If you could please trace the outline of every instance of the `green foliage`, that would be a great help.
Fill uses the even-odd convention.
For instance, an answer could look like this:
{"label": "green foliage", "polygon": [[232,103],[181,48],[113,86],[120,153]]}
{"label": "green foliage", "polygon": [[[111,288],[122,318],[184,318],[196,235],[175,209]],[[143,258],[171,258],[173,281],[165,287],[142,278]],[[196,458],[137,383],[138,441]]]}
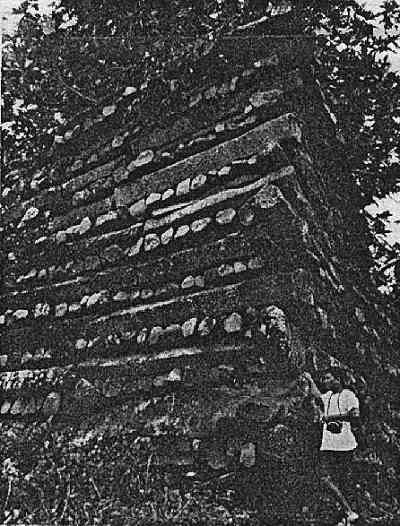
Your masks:
{"label": "green foliage", "polygon": [[[92,424],[92,430],[73,425],[30,424],[1,424],[1,463],[0,492],[3,502],[0,520],[9,524],[79,524],[91,526],[95,524],[119,525],[124,524],[140,525],[155,524],[230,524],[252,524],[250,512],[237,508],[231,497],[232,491],[226,488],[215,491],[206,485],[193,483],[190,478],[180,477],[179,484],[173,474],[158,464],[158,457],[151,439],[125,423],[96,425]],[[175,426],[175,432],[179,434],[182,430]]]}
{"label": "green foliage", "polygon": [[[374,14],[361,7],[358,2],[341,1],[325,3],[315,2],[306,9],[309,25],[320,34],[322,45],[316,75],[321,83],[344,139],[342,163],[336,163],[337,179],[332,184],[346,189],[340,193],[340,200],[334,204],[343,210],[347,220],[344,249],[350,268],[353,267],[355,281],[372,276],[377,285],[386,285],[387,277],[381,270],[383,264],[399,254],[395,247],[391,248],[380,237],[386,230],[385,218],[377,216],[373,218],[366,212],[365,207],[380,198],[399,190],[400,172],[399,156],[400,134],[400,74],[391,71],[387,53],[399,48],[399,10],[392,2],[384,2],[380,11]],[[362,249],[361,245],[370,247],[374,256],[375,265],[370,253]]]}
{"label": "green foliage", "polygon": [[[4,106],[6,127],[5,140],[9,158],[20,157],[21,147],[29,157],[43,151],[54,137],[60,122],[69,124],[76,115],[88,110],[96,111],[112,102],[129,86],[137,88],[153,79],[181,82],[179,78],[186,69],[194,73],[198,48],[228,35],[239,25],[264,15],[268,4],[263,2],[207,1],[193,3],[184,1],[121,2],[117,4],[95,0],[86,2],[60,1],[50,17],[41,17],[35,9],[35,2],[26,0],[21,7],[22,18],[17,32],[9,41],[9,54],[5,64],[4,87]],[[320,33],[322,54],[318,74],[324,88],[331,88],[335,102],[334,109],[346,139],[352,139],[349,148],[358,163],[362,160],[377,165],[378,160],[384,159],[399,142],[393,121],[398,115],[398,77],[388,71],[385,58],[378,58],[378,53],[386,52],[393,43],[393,38],[373,37],[373,27],[379,20],[349,0],[331,3],[305,2],[296,6],[289,30],[295,33]],[[380,186],[364,197],[369,202],[372,195],[385,194],[393,185],[393,181],[381,181]],[[382,15],[387,26],[394,23],[395,14],[388,7]],[[279,25],[267,28],[270,33],[288,29]],[[364,125],[364,120],[375,120],[372,129]],[[376,141],[382,141],[380,148],[370,148]]]}
{"label": "green foliage", "polygon": [[[172,418],[160,429],[158,425],[153,429],[132,416],[134,404],[128,404],[122,408],[75,423],[2,423],[0,430],[0,492],[1,498],[0,521],[8,524],[135,525],[159,524],[258,525],[270,521],[276,525],[292,523],[298,525],[332,522],[336,512],[332,501],[325,497],[313,475],[312,436],[299,438],[309,426],[309,416],[299,414],[289,427],[278,425],[266,433],[258,447],[257,464],[254,468],[238,468],[227,474],[199,469],[198,459],[192,466],[166,466],[160,463],[160,444],[171,444],[171,456],[175,452],[176,440],[187,433],[182,419]],[[375,422],[368,431],[368,448],[357,457],[352,484],[352,499],[367,519],[365,524],[395,525],[400,515],[399,501],[396,496],[397,482],[393,462],[399,459],[399,438],[390,426]],[[300,452],[305,445],[308,456],[302,456]],[[286,447],[288,454],[283,460],[281,454]]]}

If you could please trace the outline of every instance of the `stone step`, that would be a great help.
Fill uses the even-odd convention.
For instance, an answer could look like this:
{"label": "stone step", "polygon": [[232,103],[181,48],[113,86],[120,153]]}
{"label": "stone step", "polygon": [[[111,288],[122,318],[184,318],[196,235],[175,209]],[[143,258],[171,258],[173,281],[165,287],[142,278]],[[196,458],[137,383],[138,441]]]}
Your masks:
{"label": "stone step", "polygon": [[[190,247],[175,251],[172,245],[165,254],[150,262],[145,261],[134,264],[122,264],[119,245],[115,244],[105,250],[111,268],[72,279],[48,284],[3,295],[1,299],[5,325],[25,323],[35,320],[39,323],[55,314],[58,306],[65,304],[65,315],[68,315],[68,307],[74,304],[81,304],[81,308],[75,314],[80,313],[87,308],[89,297],[106,289],[109,300],[120,294],[115,300],[119,305],[126,303],[122,296],[124,292],[131,294],[135,291],[155,291],[171,283],[181,284],[187,276],[203,276],[203,287],[207,287],[213,274],[208,271],[206,280],[205,272],[215,268],[215,276],[219,275],[217,269],[224,264],[233,264],[235,274],[248,270],[243,261],[256,257],[261,257],[272,264],[282,255],[282,260],[287,259],[289,254],[301,245],[301,223],[282,206],[277,206],[270,209],[259,222],[252,222],[243,229],[214,240],[212,235],[208,236],[205,244],[199,243]],[[29,311],[27,316],[19,320],[12,314],[20,309]],[[279,249],[271,251],[272,244],[279,241]],[[115,250],[117,258],[111,260],[111,250]],[[198,229],[202,227],[204,219],[197,222]],[[282,224],[285,224],[285,234],[281,232]],[[166,242],[166,238],[161,238],[161,242]],[[91,310],[96,307],[93,303]],[[173,237],[169,243],[173,244]]]}
{"label": "stone step", "polygon": [[[169,207],[182,208],[189,203],[226,188],[243,186],[260,178],[260,174],[271,172],[269,177],[272,182],[276,178],[290,175],[290,168],[285,169],[287,162],[279,151],[273,151],[269,156],[253,156],[249,159],[223,168],[221,174],[213,173],[199,176],[183,181],[185,188],[180,183],[176,191],[179,196],[175,196],[175,189],[171,188],[163,194],[157,193],[150,194],[146,200],[142,199],[134,203],[128,201],[129,191],[121,193],[125,202],[123,209],[99,217],[96,222],[86,217],[75,227],[59,231],[46,238],[40,244],[23,246],[15,249],[8,256],[9,261],[5,265],[3,273],[17,276],[16,279],[25,282],[24,276],[34,268],[39,271],[53,266],[59,266],[61,260],[65,264],[78,256],[81,260],[83,255],[92,256],[101,254],[107,246],[118,243],[120,238],[128,240],[141,235],[144,221],[167,214]],[[169,193],[171,197],[164,198]]]}
{"label": "stone step", "polygon": [[[15,368],[16,364],[26,363],[34,358],[39,363],[55,364],[80,361],[86,357],[109,356],[121,349],[153,352],[153,349],[176,346],[187,338],[208,338],[216,327],[218,319],[223,334],[227,333],[220,319],[230,312],[239,312],[242,316],[246,309],[266,304],[289,305],[293,302],[306,300],[308,292],[304,287],[303,279],[299,286],[296,271],[274,276],[269,275],[270,270],[263,270],[262,260],[255,258],[252,265],[257,277],[204,291],[186,294],[179,297],[130,307],[102,315],[88,315],[78,318],[55,321],[37,326],[14,329],[10,328],[2,337],[3,347],[8,356],[6,366]],[[215,332],[217,338],[218,326]]]}
{"label": "stone step", "polygon": [[[219,108],[207,114],[207,106],[210,102],[201,96],[184,117],[176,118],[172,126],[162,129],[157,129],[150,133],[130,136],[130,131],[120,132],[126,144],[123,148],[118,148],[114,154],[103,147],[105,157],[104,164],[83,171],[83,162],[78,160],[74,162],[62,172],[64,176],[56,183],[38,191],[37,195],[16,204],[12,199],[12,191],[8,197],[10,206],[5,208],[4,222],[5,226],[12,221],[20,221],[28,209],[36,209],[51,212],[70,209],[74,206],[98,200],[106,195],[111,195],[113,187],[130,176],[125,167],[130,163],[127,148],[133,155],[131,172],[134,167],[138,173],[150,171],[160,164],[169,164],[175,158],[182,158],[197,150],[202,151],[208,145],[223,140],[238,133],[247,124],[249,104],[259,115],[255,117],[259,120],[269,113],[278,102],[282,106],[287,93],[301,89],[303,83],[298,70],[293,70],[288,73],[279,74],[271,78],[264,79],[259,69],[253,68],[250,77],[246,79],[246,85],[239,90],[236,84],[242,84],[240,77],[234,76],[223,90],[223,98],[219,103]],[[41,182],[46,178],[41,172],[37,176]],[[36,218],[36,227],[40,218],[43,224],[46,216]],[[251,76],[256,77],[253,83],[248,83]],[[218,96],[218,86],[215,92]],[[116,158],[110,161],[110,157]]]}

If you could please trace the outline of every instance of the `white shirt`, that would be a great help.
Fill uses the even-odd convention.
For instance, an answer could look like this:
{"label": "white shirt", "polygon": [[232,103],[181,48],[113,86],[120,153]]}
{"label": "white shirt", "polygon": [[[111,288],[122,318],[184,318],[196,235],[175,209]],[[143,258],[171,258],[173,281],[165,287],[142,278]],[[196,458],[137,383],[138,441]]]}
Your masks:
{"label": "white shirt", "polygon": [[[351,424],[347,421],[342,421],[342,430],[339,434],[332,433],[327,430],[327,424],[324,423],[323,428],[322,441],[320,451],[351,451],[357,447],[357,442],[354,435],[351,430]],[[335,393],[329,391],[321,395],[324,406],[324,416],[330,416],[337,414],[344,414],[354,408],[359,410],[359,402],[355,394],[350,389],[344,389],[339,393]]]}

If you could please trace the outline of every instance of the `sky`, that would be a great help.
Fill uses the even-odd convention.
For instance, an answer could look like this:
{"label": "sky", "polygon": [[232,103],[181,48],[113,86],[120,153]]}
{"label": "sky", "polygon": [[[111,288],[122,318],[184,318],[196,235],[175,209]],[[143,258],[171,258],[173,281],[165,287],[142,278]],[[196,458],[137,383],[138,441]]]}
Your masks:
{"label": "sky", "polygon": [[[379,211],[388,210],[393,214],[389,225],[390,231],[386,236],[388,243],[400,242],[400,192],[379,201],[367,209],[372,213]],[[0,23],[3,31],[8,32],[14,28],[18,18],[12,15],[12,9],[20,4],[22,0],[0,0],[0,14],[1,18]],[[393,69],[400,71],[400,52],[390,54],[390,58]],[[374,11],[378,9],[383,0],[367,0],[363,2],[370,9]],[[51,0],[39,0],[39,4],[41,12],[46,12],[50,10]]]}
{"label": "sky", "polygon": [[[1,25],[4,32],[8,32],[13,29],[18,19],[18,17],[12,15],[13,8],[18,7],[22,2],[22,0],[0,0],[0,13],[2,21]],[[51,1],[47,0],[39,0],[39,7],[42,12],[48,11],[50,8]]]}

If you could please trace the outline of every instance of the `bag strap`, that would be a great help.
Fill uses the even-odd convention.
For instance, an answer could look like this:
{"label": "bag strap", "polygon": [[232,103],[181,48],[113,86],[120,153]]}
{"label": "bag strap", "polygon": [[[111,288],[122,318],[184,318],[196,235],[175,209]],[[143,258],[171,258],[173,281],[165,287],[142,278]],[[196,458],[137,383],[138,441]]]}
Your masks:
{"label": "bag strap", "polygon": [[[329,399],[328,403],[327,412],[326,416],[329,416],[329,411],[330,407],[331,399],[334,393],[332,392]],[[341,415],[341,412],[339,402],[341,391],[338,395],[337,401],[338,411],[339,411],[339,415]]]}

